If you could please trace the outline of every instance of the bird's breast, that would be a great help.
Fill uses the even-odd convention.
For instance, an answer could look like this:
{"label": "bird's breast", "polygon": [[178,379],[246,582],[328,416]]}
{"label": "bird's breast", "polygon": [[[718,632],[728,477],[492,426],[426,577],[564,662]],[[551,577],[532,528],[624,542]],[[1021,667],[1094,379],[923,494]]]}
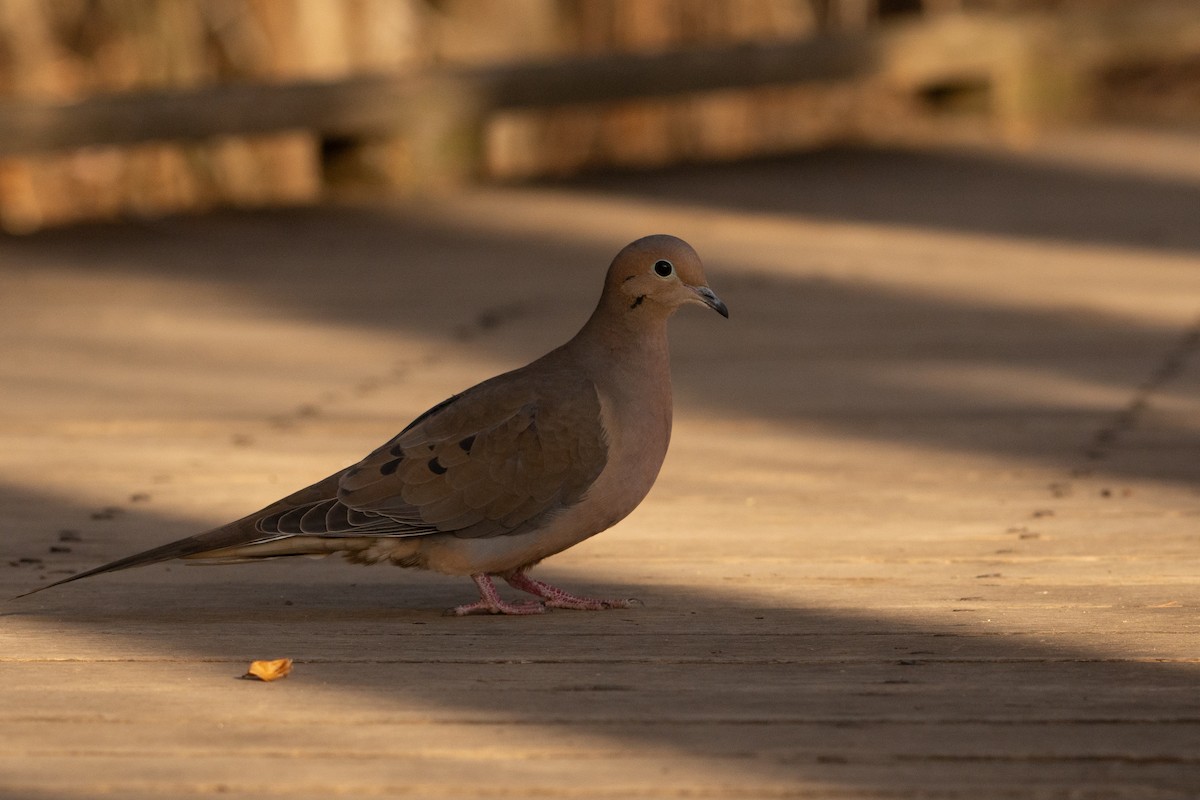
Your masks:
{"label": "bird's breast", "polygon": [[602,421],[606,435],[607,457],[605,467],[585,497],[585,501],[603,510],[607,527],[624,518],[645,498],[658,476],[668,448],[671,430],[671,405],[669,392],[664,402],[662,397],[644,400],[606,396],[602,391],[600,396]]}

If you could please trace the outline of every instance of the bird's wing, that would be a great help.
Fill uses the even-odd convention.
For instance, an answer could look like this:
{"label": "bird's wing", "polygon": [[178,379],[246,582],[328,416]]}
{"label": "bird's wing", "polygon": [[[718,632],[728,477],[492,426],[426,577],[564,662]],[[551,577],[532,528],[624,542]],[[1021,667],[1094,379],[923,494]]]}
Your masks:
{"label": "bird's wing", "polygon": [[495,536],[530,529],[541,516],[578,503],[605,466],[608,452],[595,385],[586,379],[561,377],[549,382],[521,380],[511,373],[484,383],[432,409],[395,438],[343,473],[337,495],[338,503],[350,517],[358,515],[380,527],[360,532],[376,535],[414,535],[448,531],[466,539]]}

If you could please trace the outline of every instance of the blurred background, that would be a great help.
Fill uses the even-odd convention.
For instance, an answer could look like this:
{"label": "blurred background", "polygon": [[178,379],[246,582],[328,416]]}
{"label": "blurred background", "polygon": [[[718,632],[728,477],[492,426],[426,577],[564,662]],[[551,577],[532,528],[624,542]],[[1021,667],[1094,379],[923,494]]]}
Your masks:
{"label": "blurred background", "polygon": [[332,191],[411,192],[472,180],[513,181],[572,175],[584,171],[732,159],[800,151],[839,142],[899,144],[934,143],[1023,149],[1048,136],[1100,123],[1190,129],[1200,124],[1200,6],[1163,0],[354,0],[0,0],[0,226],[14,233],[82,220],[160,215],[220,207],[312,203]]}

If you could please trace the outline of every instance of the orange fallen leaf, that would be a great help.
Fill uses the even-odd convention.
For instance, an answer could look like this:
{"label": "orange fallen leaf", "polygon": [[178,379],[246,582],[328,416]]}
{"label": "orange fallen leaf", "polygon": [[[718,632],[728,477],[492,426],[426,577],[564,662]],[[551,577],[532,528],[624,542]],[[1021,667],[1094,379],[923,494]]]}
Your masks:
{"label": "orange fallen leaf", "polygon": [[277,680],[285,677],[291,672],[293,661],[290,657],[272,660],[258,660],[251,662],[248,671],[242,678],[249,679],[256,679],[266,682]]}

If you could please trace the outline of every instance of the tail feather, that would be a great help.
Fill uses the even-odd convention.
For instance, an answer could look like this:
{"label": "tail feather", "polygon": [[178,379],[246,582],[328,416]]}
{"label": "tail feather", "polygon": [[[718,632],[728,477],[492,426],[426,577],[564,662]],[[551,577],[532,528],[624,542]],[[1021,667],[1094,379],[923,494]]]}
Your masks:
{"label": "tail feather", "polygon": [[269,542],[290,537],[287,533],[265,534],[256,523],[265,516],[284,510],[317,502],[335,495],[342,470],[323,480],[284,498],[251,515],[203,533],[191,536],[113,561],[18,595],[14,599],[28,596],[47,589],[95,575],[163,562],[179,558],[198,557],[212,551],[227,551],[236,548]]}
{"label": "tail feather", "polygon": [[185,538],[125,557],[17,595],[14,599],[28,596],[41,591],[95,575],[163,562],[179,558],[193,557],[206,552],[247,544],[254,534],[261,538],[261,533],[253,532],[252,526],[247,526],[245,520],[241,520],[204,533]]}

